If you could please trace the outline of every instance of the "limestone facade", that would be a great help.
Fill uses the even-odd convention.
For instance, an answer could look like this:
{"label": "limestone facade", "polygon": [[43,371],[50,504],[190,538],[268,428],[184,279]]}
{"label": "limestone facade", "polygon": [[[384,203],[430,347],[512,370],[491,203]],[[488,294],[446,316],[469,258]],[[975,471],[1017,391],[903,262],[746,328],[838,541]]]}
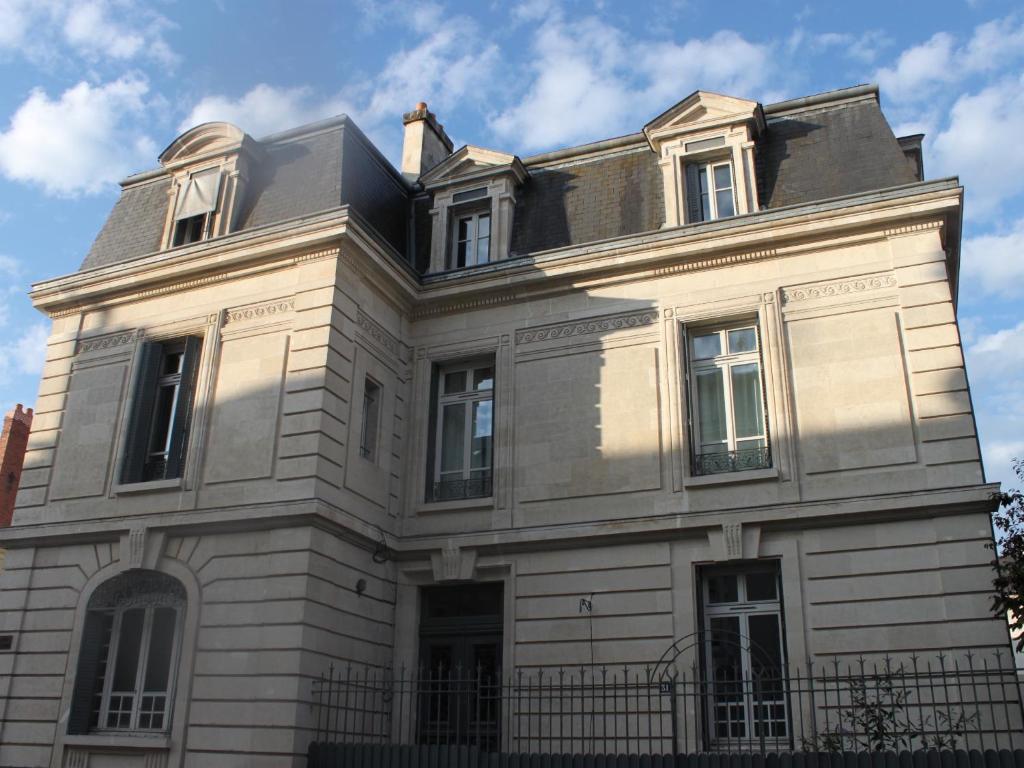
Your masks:
{"label": "limestone facade", "polygon": [[[32,299],[53,321],[13,526],[1,535],[9,554],[0,582],[0,632],[13,638],[10,651],[0,651],[0,766],[301,766],[311,734],[310,683],[330,665],[352,661],[387,668],[420,663],[422,590],[436,585],[501,582],[501,668],[652,663],[676,640],[702,630],[704,574],[726,566],[778,568],[785,658],[792,664],[904,652],[1008,648],[1007,628],[989,612],[992,487],[984,480],[956,316],[956,279],[963,191],[955,179],[907,183],[772,208],[751,176],[764,173],[754,138],[786,118],[786,110],[696,94],[630,145],[588,147],[523,161],[497,153],[465,152],[483,164],[455,169],[429,206],[416,206],[417,190],[392,169],[340,206],[248,228],[231,200],[256,194],[261,158],[276,151],[226,129],[175,141],[172,165],[135,185],[171,184],[152,197],[171,202],[195,162],[231,168],[219,188],[218,229],[195,242],[168,248],[169,228],[151,234],[158,246],[35,285]],[[181,584],[166,724],[149,729],[72,728],[90,601],[115,576],[162,573]],[[510,229],[551,174],[641,150],[655,154],[649,199],[664,203],[663,226],[526,253],[495,252],[523,239]],[[768,460],[738,471],[698,473],[692,339],[711,328],[755,328]],[[182,463],[175,477],[128,477],[146,346],[198,339]],[[446,499],[437,495],[439,378],[462,363],[493,369],[490,475],[480,491]],[[426,245],[428,270],[417,271],[415,233],[449,229],[428,209],[457,202],[459,172],[487,191],[496,227],[487,262],[466,270],[444,268],[445,242]],[[734,218],[688,222],[677,158],[722,129],[745,194]],[[426,216],[386,237],[391,190],[405,196],[397,217]],[[875,98],[858,91],[806,106]],[[593,644],[578,605],[591,600]],[[175,224],[170,208],[150,219],[160,228]]]}

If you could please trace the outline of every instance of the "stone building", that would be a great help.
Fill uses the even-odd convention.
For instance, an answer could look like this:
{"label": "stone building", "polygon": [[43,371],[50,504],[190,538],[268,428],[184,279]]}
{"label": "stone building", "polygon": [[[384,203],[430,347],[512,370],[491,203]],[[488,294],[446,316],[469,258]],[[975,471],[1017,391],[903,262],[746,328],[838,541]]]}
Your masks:
{"label": "stone building", "polygon": [[[991,486],[984,480],[956,317],[963,191],[956,179],[924,180],[919,136],[896,138],[870,85],[768,105],[698,90],[630,135],[529,157],[452,143],[424,103],[406,115],[401,170],[395,170],[349,118],[339,117],[256,140],[229,123],[202,124],[172,141],[154,170],[131,177],[78,272],[34,285],[31,298],[53,323],[14,524],[0,538],[9,551],[0,586],[0,628],[10,647],[0,654],[0,766],[299,766],[313,736],[310,683],[333,663],[388,669],[458,663],[507,675],[521,669],[654,664],[672,648],[694,647],[701,664],[751,666],[754,641],[778,667],[884,655],[1007,649],[1007,625],[988,613]],[[729,651],[703,637],[745,637]]]}

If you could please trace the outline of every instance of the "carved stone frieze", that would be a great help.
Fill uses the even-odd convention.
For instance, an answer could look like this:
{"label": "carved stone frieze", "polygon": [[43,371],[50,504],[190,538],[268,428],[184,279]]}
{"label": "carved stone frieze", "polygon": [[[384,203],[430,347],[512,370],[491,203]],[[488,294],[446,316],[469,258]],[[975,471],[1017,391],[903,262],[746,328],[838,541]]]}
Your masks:
{"label": "carved stone frieze", "polygon": [[741,523],[727,523],[722,525],[726,559],[739,559],[743,557],[743,527]]}
{"label": "carved stone frieze", "polygon": [[290,312],[294,309],[294,299],[289,298],[231,309],[226,312],[225,324],[274,318]]}
{"label": "carved stone frieze", "polygon": [[360,309],[357,313],[357,324],[360,329],[373,340],[393,355],[398,356],[400,348],[400,343],[397,338],[392,335]]}
{"label": "carved stone frieze", "polygon": [[78,354],[105,350],[120,347],[134,342],[138,335],[138,331],[132,330],[79,340],[77,352]]}
{"label": "carved stone frieze", "polygon": [[655,324],[658,318],[658,310],[651,309],[626,314],[607,316],[569,323],[557,324],[516,331],[516,344],[525,344],[590,334],[602,333],[632,328],[638,328]]}
{"label": "carved stone frieze", "polygon": [[896,287],[897,283],[895,276],[890,274],[877,274],[860,277],[784,288],[782,292],[783,303],[788,304],[801,301],[851,295],[880,289]]}

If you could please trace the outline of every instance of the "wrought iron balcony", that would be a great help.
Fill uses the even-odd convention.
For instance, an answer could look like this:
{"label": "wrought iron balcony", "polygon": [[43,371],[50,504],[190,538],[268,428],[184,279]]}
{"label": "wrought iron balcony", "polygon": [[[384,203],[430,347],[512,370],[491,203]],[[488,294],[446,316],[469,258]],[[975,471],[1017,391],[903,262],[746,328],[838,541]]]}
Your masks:
{"label": "wrought iron balcony", "polygon": [[694,455],[693,466],[693,475],[698,476],[770,468],[772,464],[770,446],[756,448],[700,454]]}
{"label": "wrought iron balcony", "polygon": [[489,471],[474,477],[439,481],[433,484],[432,493],[432,501],[447,501],[490,497],[492,493],[492,477]]}

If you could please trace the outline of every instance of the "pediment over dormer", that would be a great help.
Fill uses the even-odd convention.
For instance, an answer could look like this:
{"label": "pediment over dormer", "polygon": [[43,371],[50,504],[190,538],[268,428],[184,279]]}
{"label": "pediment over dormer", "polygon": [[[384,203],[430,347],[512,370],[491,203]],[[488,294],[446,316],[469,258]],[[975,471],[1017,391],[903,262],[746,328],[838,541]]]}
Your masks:
{"label": "pediment over dormer", "polygon": [[215,153],[228,153],[237,152],[245,145],[254,143],[246,133],[236,126],[226,122],[212,122],[199,125],[178,136],[159,156],[159,162],[166,167],[189,163]]}
{"label": "pediment over dormer", "polygon": [[519,158],[512,154],[487,149],[466,144],[426,173],[421,178],[424,187],[429,189],[455,185],[505,174],[510,174],[517,184],[525,180],[527,173]]}
{"label": "pediment over dormer", "polygon": [[747,128],[751,137],[763,130],[765,123],[762,107],[758,102],[705,91],[698,90],[671,107],[646,125],[643,130],[654,150],[660,153],[661,144],[673,138],[723,129]]}

